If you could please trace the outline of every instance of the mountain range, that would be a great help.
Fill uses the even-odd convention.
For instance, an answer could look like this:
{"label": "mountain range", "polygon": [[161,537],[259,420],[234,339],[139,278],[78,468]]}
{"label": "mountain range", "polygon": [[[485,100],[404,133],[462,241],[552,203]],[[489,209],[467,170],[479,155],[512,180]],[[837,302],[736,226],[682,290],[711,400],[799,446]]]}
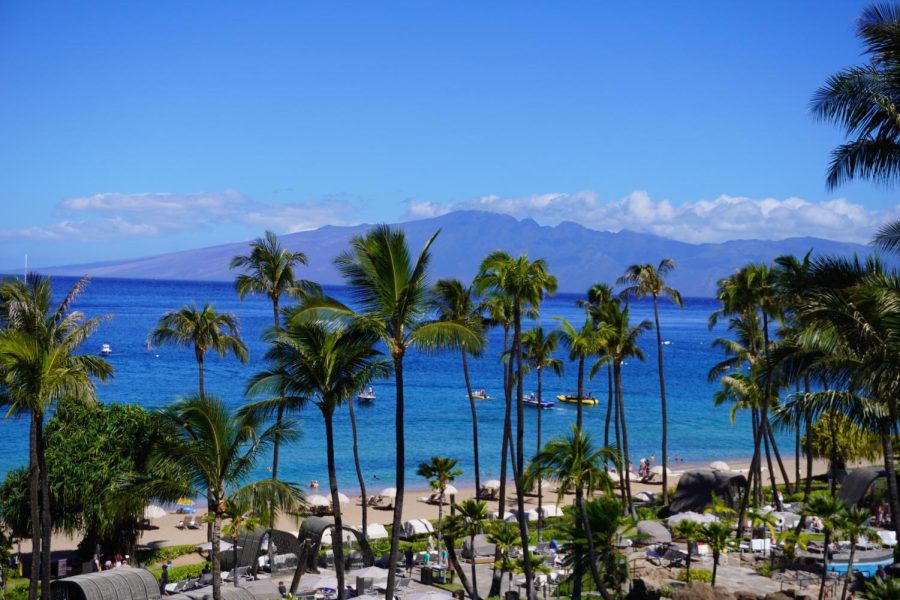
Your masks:
{"label": "mountain range", "polygon": [[[412,250],[416,253],[436,230],[441,230],[432,247],[431,274],[433,278],[456,277],[468,282],[473,277],[482,258],[492,251],[502,249],[513,255],[526,253],[533,258],[544,258],[559,281],[559,292],[582,292],[598,280],[613,283],[629,264],[656,262],[665,257],[676,260],[677,268],[667,280],[685,296],[712,296],[718,280],[749,262],[770,260],[782,254],[802,255],[811,250],[814,255],[864,255],[872,252],[872,247],[809,237],[800,237],[781,240],[737,240],[718,243],[693,244],[626,230],[615,232],[593,230],[569,221],[553,226],[542,226],[533,220],[480,211],[456,211],[437,217],[396,224],[404,230]],[[231,257],[247,253],[247,241],[233,243],[142,258],[52,267],[40,271],[51,274],[102,277],[182,280],[232,280],[235,274],[228,266]],[[350,239],[365,232],[371,225],[364,224],[353,226],[325,226],[318,229],[279,236],[285,248],[306,252],[310,266],[300,270],[299,276],[326,284],[342,284],[341,279],[332,263],[334,257],[346,250]]]}

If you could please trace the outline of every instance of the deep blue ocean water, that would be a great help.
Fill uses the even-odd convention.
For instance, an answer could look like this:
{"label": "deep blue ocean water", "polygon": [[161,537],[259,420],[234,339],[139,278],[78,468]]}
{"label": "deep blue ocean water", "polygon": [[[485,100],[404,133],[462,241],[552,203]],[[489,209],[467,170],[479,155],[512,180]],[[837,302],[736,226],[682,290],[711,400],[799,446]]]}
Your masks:
{"label": "deep blue ocean water", "polygon": [[[242,335],[250,350],[250,363],[242,364],[230,357],[223,360],[211,354],[206,361],[206,392],[217,395],[235,409],[245,401],[243,393],[248,377],[264,367],[262,334],[272,323],[271,304],[260,296],[239,301],[231,283],[94,279],[74,307],[90,316],[110,315],[86,345],[86,351],[99,352],[102,343],[109,343],[114,351],[108,359],[116,371],[113,380],[97,387],[102,402],[134,403],[157,410],[180,396],[196,392],[197,370],[192,350],[170,347],[147,349],[146,336],[164,312],[191,303],[211,302],[220,311],[232,311],[240,317]],[[735,425],[730,424],[728,407],[714,408],[711,400],[717,384],[707,383],[707,372],[722,356],[709,343],[727,332],[707,329],[707,317],[718,306],[713,299],[687,298],[683,310],[662,301],[660,315],[664,349],[669,417],[669,451],[692,464],[750,456],[749,421],[739,418]],[[406,357],[407,479],[409,487],[426,485],[414,475],[417,464],[436,454],[456,458],[464,472],[460,483],[473,482],[471,417],[458,352],[423,354],[413,351]],[[632,463],[655,452],[659,461],[660,415],[654,331],[646,332],[641,342],[647,361],[630,360],[623,368],[623,383]],[[356,404],[364,476],[375,489],[391,485],[394,459],[394,381],[376,381],[377,400],[372,404]],[[503,412],[501,368],[498,355],[502,346],[502,330],[489,332],[488,349],[480,359],[469,360],[473,387],[486,389],[494,399],[477,402],[482,479],[498,476]],[[320,412],[312,405],[300,415],[301,439],[282,448],[280,478],[303,484],[312,479],[327,481],[324,429]],[[27,462],[28,427],[26,419],[0,420],[0,474]],[[338,474],[341,487],[350,490],[358,487],[353,465],[349,416],[346,406],[335,417]],[[557,326],[554,317],[567,317],[576,327],[583,323],[584,313],[575,306],[576,295],[559,294],[544,301],[540,319],[546,330]],[[607,384],[605,370],[585,387],[602,400],[598,406],[585,408],[585,423],[598,445],[602,440]],[[559,405],[543,412],[543,439],[567,433],[577,414],[574,405]],[[575,390],[576,365],[570,362],[562,379],[547,373],[544,378],[544,398]],[[526,408],[526,455],[534,450],[537,409]],[[652,319],[652,304],[638,301],[632,307],[633,320]],[[74,280],[62,277],[53,278],[56,293],[65,293]],[[258,475],[264,477],[272,459],[265,457],[258,464]],[[533,374],[526,382],[526,394],[537,385]],[[345,290],[332,288],[328,292],[346,298]]]}

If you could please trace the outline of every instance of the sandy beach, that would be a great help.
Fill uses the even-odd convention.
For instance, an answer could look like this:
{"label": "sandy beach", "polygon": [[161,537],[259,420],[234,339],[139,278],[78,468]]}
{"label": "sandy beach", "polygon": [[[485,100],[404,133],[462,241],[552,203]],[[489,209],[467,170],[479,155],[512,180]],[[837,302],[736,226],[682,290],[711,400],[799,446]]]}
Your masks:
{"label": "sandy beach", "polygon": [[[180,529],[175,526],[183,519],[185,515],[171,513],[152,522],[151,528],[144,531],[139,542],[140,546],[159,547],[190,544],[203,544],[206,540],[206,528],[194,529]],[[429,491],[420,485],[404,494],[403,519],[437,519],[439,507],[421,501],[419,497],[428,496]],[[342,506],[342,515],[345,523],[352,526],[360,526],[362,509],[358,492],[351,493],[348,489],[347,493],[351,501]],[[74,550],[80,538],[57,533],[53,539],[52,546],[55,551]],[[387,524],[392,521],[392,508],[370,508],[368,515],[369,522]],[[662,489],[659,483],[642,484],[632,480],[632,494],[644,491],[657,493]],[[299,520],[286,516],[278,520],[278,529],[295,532],[299,527]],[[670,486],[675,487],[679,478],[685,471],[704,467],[704,465],[685,465],[678,466],[670,477]],[[475,497],[475,488],[460,488],[455,498],[456,502]],[[735,471],[747,471],[750,460],[729,462],[729,466]],[[814,464],[814,474],[823,474],[827,468],[827,461],[817,460]],[[790,477],[794,474],[794,460],[785,460],[785,466]],[[537,496],[526,496],[526,505],[533,508],[537,505]],[[556,494],[544,494],[544,503],[555,503]],[[187,555],[177,562],[196,562],[197,556]],[[306,490],[307,494],[316,493],[327,495],[328,489],[320,488],[316,490]],[[497,511],[498,501],[488,501],[488,511]],[[515,506],[514,494],[508,495],[507,510]],[[30,552],[30,540],[23,540],[22,552]],[[370,495],[381,490],[384,486],[367,490]],[[198,518],[206,513],[204,508],[197,511]],[[567,495],[562,502],[567,503],[573,500]],[[801,469],[805,469],[805,459],[801,464]],[[779,473],[778,482],[783,482]],[[445,514],[449,511],[445,505]],[[513,487],[510,479],[509,488]]]}

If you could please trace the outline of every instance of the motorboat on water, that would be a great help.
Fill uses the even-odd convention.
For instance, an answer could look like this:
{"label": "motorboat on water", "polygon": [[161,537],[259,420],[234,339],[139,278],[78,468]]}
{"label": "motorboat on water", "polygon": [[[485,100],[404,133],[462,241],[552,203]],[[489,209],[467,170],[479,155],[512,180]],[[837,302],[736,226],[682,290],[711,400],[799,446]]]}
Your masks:
{"label": "motorboat on water", "polygon": [[557,399],[561,402],[575,404],[589,405],[590,406],[598,404],[598,400],[592,396],[578,398],[580,397],[573,395],[561,394],[557,395]]}
{"label": "motorboat on water", "polygon": [[478,400],[485,400],[492,398],[487,394],[485,389],[472,390],[472,398]]}
{"label": "motorboat on water", "polygon": [[110,344],[106,343],[105,343],[101,345],[100,355],[104,356],[108,356],[112,353]]}
{"label": "motorboat on water", "polygon": [[359,393],[357,397],[359,401],[364,402],[373,402],[376,398],[376,394],[374,389],[372,386],[368,386]]}
{"label": "motorboat on water", "polygon": [[545,409],[554,407],[554,402],[549,400],[542,399],[539,401],[536,394],[532,393],[533,394],[526,395],[523,399],[523,404],[527,406],[539,407]]}

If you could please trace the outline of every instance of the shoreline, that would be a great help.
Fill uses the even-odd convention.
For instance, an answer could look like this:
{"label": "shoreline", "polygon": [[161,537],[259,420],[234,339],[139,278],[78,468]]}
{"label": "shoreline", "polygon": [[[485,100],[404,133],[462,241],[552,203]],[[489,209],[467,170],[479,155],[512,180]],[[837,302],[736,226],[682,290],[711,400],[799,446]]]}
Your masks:
{"label": "shoreline", "polygon": [[[178,529],[175,525],[187,515],[171,513],[151,522],[151,528],[143,531],[138,543],[142,547],[158,547],[204,543],[206,539],[206,528],[194,529]],[[438,519],[438,507],[418,500],[432,491],[426,485],[408,486],[404,494],[403,520],[420,519]],[[342,493],[350,497],[350,502],[342,506],[342,517],[345,523],[352,526],[359,526],[361,522],[362,508],[359,501],[359,491],[352,488],[341,488]],[[80,540],[80,534],[72,537],[56,532],[53,536],[52,547],[56,552],[74,550]],[[370,507],[367,514],[369,523],[390,524],[394,509]],[[300,519],[282,515],[278,520],[276,527],[289,532],[298,532]],[[632,480],[632,493],[649,492],[660,492],[661,482],[643,483]],[[681,475],[686,471],[707,467],[684,462],[684,468],[674,469],[670,477],[670,487],[675,487]],[[475,487],[459,485],[459,492],[455,498],[456,502],[475,497]],[[740,472],[749,468],[750,458],[740,461],[732,461],[728,463],[732,470]],[[827,471],[827,461],[818,459],[814,463],[813,475],[821,475]],[[319,493],[326,496],[330,495],[326,482],[321,482],[318,490],[303,489],[305,494]],[[556,504],[556,493],[544,493],[544,504]],[[784,461],[789,477],[794,475],[794,462],[792,458]],[[507,496],[507,511],[514,506],[514,496],[511,487]],[[526,505],[533,508],[537,505],[537,496],[526,496]],[[368,496],[380,492],[386,485],[371,488],[367,487]],[[22,540],[22,552],[31,552],[30,540]],[[184,563],[195,562],[200,559],[191,554],[182,557]],[[498,500],[487,501],[489,511],[497,511]],[[198,502],[195,515],[200,519],[206,511]],[[561,503],[572,502],[573,495],[565,495]],[[777,483],[783,483],[780,472],[776,472]],[[449,514],[449,507],[445,506],[444,515]],[[800,469],[806,467],[804,458]],[[513,486],[511,478],[508,485]],[[102,549],[107,553],[111,549]],[[858,465],[847,465],[852,468]]]}

